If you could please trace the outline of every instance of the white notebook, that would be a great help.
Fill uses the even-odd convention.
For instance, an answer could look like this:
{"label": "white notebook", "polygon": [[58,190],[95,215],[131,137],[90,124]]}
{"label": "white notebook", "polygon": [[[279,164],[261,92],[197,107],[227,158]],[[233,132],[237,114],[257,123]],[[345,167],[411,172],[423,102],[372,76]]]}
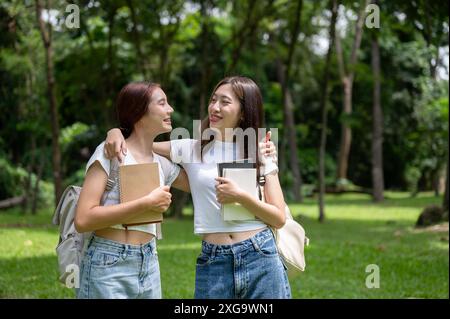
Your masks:
{"label": "white notebook", "polygon": [[[230,179],[238,184],[241,189],[242,189],[256,198],[258,198],[257,193],[256,173],[256,169],[252,168],[223,168],[223,176]],[[221,210],[222,216],[224,221],[234,221],[255,220],[255,215],[251,213],[245,208],[238,203],[223,204]]]}

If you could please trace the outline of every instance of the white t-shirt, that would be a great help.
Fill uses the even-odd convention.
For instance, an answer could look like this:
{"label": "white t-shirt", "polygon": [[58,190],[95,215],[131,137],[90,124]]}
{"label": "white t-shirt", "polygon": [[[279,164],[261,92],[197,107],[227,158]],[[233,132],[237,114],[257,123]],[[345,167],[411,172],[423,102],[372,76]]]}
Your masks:
{"label": "white t-shirt", "polygon": [[[157,154],[153,153],[153,161],[159,163],[159,170],[160,186],[166,185],[170,186],[177,177],[180,171],[180,167],[167,159]],[[111,167],[111,160],[107,159],[104,152],[104,147],[105,141],[98,146],[86,165],[86,172],[95,161],[98,161],[109,177]],[[103,204],[104,206],[120,204],[120,190],[117,178],[114,187],[109,191],[107,191],[106,198]],[[132,226],[128,227],[128,230],[136,230],[152,234],[156,236],[156,223],[151,224]],[[139,164],[128,149],[127,155],[125,156],[123,165],[128,165]],[[123,225],[115,225],[110,228],[120,229],[124,229]],[[118,174],[114,175],[118,177]]]}
{"label": "white t-shirt", "polygon": [[[201,234],[223,232],[239,232],[259,229],[267,225],[262,221],[257,219],[250,221],[223,221],[221,214],[221,205],[216,198],[215,179],[218,175],[217,163],[228,162],[244,158],[241,149],[231,142],[213,141],[205,146],[203,154],[203,163],[200,159],[200,141],[191,139],[180,139],[178,140],[171,140],[171,159],[176,163],[180,163],[185,170],[188,176],[194,207],[194,234]],[[265,157],[264,175],[278,171],[278,167],[273,161],[272,157]]]}

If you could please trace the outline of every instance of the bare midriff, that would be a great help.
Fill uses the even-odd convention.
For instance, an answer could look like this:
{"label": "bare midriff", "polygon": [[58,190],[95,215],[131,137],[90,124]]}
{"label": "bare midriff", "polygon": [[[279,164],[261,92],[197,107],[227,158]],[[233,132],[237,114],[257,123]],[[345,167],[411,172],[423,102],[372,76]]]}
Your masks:
{"label": "bare midriff", "polygon": [[155,236],[152,234],[134,230],[127,230],[108,228],[103,229],[94,231],[96,236],[125,244],[138,245],[147,243],[152,240]]}
{"label": "bare midriff", "polygon": [[249,231],[238,232],[220,233],[208,233],[203,236],[203,240],[209,243],[217,245],[231,245],[248,239],[252,237],[267,227],[263,227],[258,229]]}

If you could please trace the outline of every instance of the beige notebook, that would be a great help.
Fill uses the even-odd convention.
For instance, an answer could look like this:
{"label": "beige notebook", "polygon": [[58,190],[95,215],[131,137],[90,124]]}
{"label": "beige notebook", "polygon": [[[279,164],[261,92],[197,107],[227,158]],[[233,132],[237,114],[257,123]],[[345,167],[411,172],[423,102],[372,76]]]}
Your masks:
{"label": "beige notebook", "polygon": [[[147,163],[143,164],[139,164],[120,166],[119,169],[120,197],[120,202],[123,203],[137,199],[147,195],[155,189],[160,187],[159,172],[159,168],[158,163]],[[125,226],[130,226],[162,222],[163,218],[163,213],[154,213],[154,216],[147,215],[142,217],[140,216],[129,221]]]}

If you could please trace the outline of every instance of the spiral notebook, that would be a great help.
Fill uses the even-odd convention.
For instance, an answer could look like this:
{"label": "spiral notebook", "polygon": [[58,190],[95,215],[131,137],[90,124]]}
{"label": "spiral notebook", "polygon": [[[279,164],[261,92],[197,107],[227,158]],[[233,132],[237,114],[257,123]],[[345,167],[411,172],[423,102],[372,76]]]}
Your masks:
{"label": "spiral notebook", "polygon": [[[120,202],[123,203],[137,199],[147,195],[155,189],[160,187],[159,170],[159,163],[146,163],[144,164],[125,165],[119,167]],[[139,216],[130,220],[125,226],[131,226],[162,222],[164,214],[155,212],[154,215]]]}

